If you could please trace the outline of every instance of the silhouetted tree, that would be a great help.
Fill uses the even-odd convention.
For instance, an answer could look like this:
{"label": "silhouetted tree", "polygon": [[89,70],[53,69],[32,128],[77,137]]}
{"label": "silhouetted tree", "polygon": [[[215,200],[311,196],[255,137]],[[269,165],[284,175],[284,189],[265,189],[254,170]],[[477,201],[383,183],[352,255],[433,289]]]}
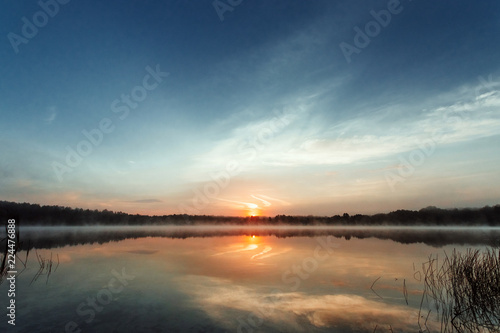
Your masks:
{"label": "silhouetted tree", "polygon": [[179,225],[212,224],[261,225],[267,224],[276,225],[315,225],[319,224],[330,225],[399,225],[410,226],[414,225],[431,226],[451,225],[490,226],[500,226],[500,205],[488,206],[477,209],[466,208],[462,209],[442,209],[431,206],[416,211],[408,210],[398,210],[385,214],[366,215],[358,214],[351,216],[347,213],[326,217],[277,215],[273,218],[257,216],[247,217],[237,217],[177,214],[158,216],[150,216],[137,214],[133,215],[122,212],[114,212],[106,209],[102,211],[58,206],[42,206],[35,204],[0,201],[0,219],[5,223],[8,219],[15,218],[19,224],[28,225],[66,225],[70,226],[83,225],[141,225],[162,224]]}

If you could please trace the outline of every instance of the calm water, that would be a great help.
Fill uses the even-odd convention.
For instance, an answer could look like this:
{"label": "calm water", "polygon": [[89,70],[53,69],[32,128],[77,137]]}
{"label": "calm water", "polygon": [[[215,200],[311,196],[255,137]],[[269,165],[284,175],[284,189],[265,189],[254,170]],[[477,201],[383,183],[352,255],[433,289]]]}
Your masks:
{"label": "calm water", "polygon": [[[18,254],[23,261],[30,247],[26,270],[17,276],[16,287],[17,316],[15,329],[8,324],[4,314],[0,326],[0,332],[149,332],[374,332],[389,332],[418,332],[420,303],[422,298],[422,265],[432,256],[442,257],[454,249],[481,248],[499,244],[500,229],[338,229],[318,228],[246,229],[237,227],[199,228],[160,227],[146,228],[117,227],[113,228],[52,228],[41,229],[25,228],[20,231],[24,250]],[[44,260],[52,256],[53,264],[51,275],[44,269],[38,279],[33,281],[40,267],[36,254]],[[1,308],[6,308],[8,286],[5,280],[0,286]],[[427,320],[430,331],[439,331],[432,311]],[[18,271],[23,265],[17,260]],[[425,318],[420,318],[421,326]]]}

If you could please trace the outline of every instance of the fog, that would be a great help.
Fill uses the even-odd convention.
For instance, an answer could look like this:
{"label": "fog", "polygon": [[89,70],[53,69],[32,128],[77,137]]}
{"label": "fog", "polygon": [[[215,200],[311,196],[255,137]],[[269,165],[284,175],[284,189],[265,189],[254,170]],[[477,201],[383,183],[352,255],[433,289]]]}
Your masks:
{"label": "fog", "polygon": [[336,226],[268,226],[200,225],[198,226],[109,226],[69,227],[65,226],[49,227],[20,227],[21,250],[32,248],[49,248],[83,244],[104,243],[132,238],[155,237],[175,238],[179,239],[203,237],[248,236],[270,236],[279,238],[294,237],[312,237],[329,235],[348,240],[352,238],[362,239],[369,238],[385,239],[404,244],[421,243],[436,247],[441,247],[449,244],[500,246],[500,227],[463,227],[459,226],[449,227],[389,227],[385,226],[367,227],[358,226],[354,227]]}

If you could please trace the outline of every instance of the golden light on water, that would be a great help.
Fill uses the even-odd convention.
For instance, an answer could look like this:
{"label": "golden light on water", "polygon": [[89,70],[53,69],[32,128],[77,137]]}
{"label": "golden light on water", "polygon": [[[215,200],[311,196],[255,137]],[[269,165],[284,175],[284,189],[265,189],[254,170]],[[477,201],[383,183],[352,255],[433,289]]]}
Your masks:
{"label": "golden light on water", "polygon": [[254,235],[251,235],[246,237],[246,243],[249,244],[260,244],[261,240],[262,239],[258,236]]}

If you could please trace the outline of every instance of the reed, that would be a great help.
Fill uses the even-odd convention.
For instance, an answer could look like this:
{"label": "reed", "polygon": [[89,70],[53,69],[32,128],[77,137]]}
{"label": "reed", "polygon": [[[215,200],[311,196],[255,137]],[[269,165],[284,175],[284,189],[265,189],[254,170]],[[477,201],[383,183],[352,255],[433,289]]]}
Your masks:
{"label": "reed", "polygon": [[[29,240],[25,258],[23,261],[19,255],[19,252],[21,248],[22,243],[20,240],[20,235],[19,231],[16,231],[16,243],[15,247],[12,252],[8,245],[8,236],[0,239],[0,247],[2,248],[2,252],[0,254],[0,285],[3,281],[7,273],[10,269],[8,264],[8,258],[12,259],[12,256],[15,256],[16,267],[17,275],[20,275],[26,268],[27,263],[30,250],[31,241]],[[18,263],[22,264],[23,268],[19,270],[20,266]],[[7,229],[7,224],[6,227],[6,235],[8,235]],[[5,242],[4,246],[1,244]]]}
{"label": "reed", "polygon": [[56,271],[59,265],[59,258],[57,253],[57,264],[54,269],[53,271],[53,267],[54,263],[52,252],[51,251],[50,258],[45,258],[41,255],[38,254],[36,250],[35,249],[36,256],[38,260],[39,266],[39,268],[32,280],[31,279],[30,285],[34,283],[33,282],[37,281],[40,276],[45,275],[46,277],[46,285],[48,282],[49,278],[52,273]]}
{"label": "reed", "polygon": [[[464,254],[454,250],[450,256],[446,255],[441,264],[438,257],[429,257],[429,261],[423,264],[424,280],[424,289],[420,308],[422,312],[424,300],[430,301],[434,306],[441,324],[441,332],[500,332],[500,249],[489,249],[485,251],[468,249]],[[426,323],[421,324],[420,319],[424,317],[419,313],[419,325],[422,333],[428,331]]]}

